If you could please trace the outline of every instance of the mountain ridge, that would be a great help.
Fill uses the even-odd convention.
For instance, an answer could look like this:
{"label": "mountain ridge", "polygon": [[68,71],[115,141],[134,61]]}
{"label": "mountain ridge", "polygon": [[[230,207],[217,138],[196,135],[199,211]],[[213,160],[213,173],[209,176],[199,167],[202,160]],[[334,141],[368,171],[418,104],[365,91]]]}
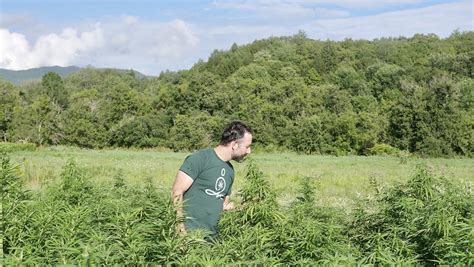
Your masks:
{"label": "mountain ridge", "polygon": [[[58,74],[63,78],[68,76],[70,74],[78,71],[85,68],[74,66],[60,67],[62,66],[45,66],[43,67],[33,68],[25,70],[11,70],[0,68],[0,79],[8,81],[16,85],[26,82],[31,81],[41,80],[42,76],[49,72],[54,72]],[[140,77],[152,77],[139,72],[132,69],[126,70],[127,69],[105,68],[96,68],[99,70],[116,70],[120,72],[125,71],[132,71]]]}

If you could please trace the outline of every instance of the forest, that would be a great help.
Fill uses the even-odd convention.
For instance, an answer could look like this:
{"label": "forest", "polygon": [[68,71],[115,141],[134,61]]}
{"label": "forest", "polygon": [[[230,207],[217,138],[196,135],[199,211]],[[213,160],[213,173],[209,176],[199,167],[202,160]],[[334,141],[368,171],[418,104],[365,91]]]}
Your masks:
{"label": "forest", "polygon": [[41,80],[15,85],[1,80],[0,138],[5,142],[27,142],[42,146],[63,145],[91,148],[123,147],[144,148],[158,147],[178,151],[191,151],[216,144],[226,122],[237,119],[247,122],[253,129],[255,149],[263,151],[294,151],[306,154],[339,155],[360,155],[408,153],[422,156],[437,157],[472,156],[474,152],[474,32],[453,32],[448,38],[440,38],[433,34],[419,34],[409,37],[335,41],[313,40],[301,31],[292,36],[267,38],[243,45],[234,44],[227,51],[215,50],[206,61],[200,60],[188,70],[161,72],[156,78],[137,77],[133,71],[123,72],[85,68],[64,78],[53,72],[47,73]]}

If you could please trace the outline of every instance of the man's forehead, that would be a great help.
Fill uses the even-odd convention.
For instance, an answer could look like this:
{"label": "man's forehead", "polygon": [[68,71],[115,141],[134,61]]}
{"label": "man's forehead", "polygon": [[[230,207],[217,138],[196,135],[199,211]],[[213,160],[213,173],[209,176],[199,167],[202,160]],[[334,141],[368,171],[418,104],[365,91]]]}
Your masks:
{"label": "man's forehead", "polygon": [[247,132],[243,135],[245,136],[241,139],[245,142],[247,142],[251,143],[253,138],[252,134],[251,134]]}
{"label": "man's forehead", "polygon": [[252,142],[252,134],[245,132],[244,136],[241,138],[236,141],[240,143],[247,142]]}

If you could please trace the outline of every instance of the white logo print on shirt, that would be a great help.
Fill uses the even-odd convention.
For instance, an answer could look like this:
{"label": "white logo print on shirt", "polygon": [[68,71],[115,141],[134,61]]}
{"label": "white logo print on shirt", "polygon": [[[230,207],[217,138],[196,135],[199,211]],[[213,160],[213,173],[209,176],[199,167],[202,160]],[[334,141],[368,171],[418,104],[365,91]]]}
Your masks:
{"label": "white logo print on shirt", "polygon": [[225,170],[226,169],[222,168],[221,173],[221,177],[218,177],[215,184],[215,189],[216,191],[210,189],[206,189],[205,192],[207,194],[211,196],[215,196],[217,198],[221,198],[224,196],[223,191],[224,191],[226,186],[226,182],[224,178],[223,178],[225,174]]}

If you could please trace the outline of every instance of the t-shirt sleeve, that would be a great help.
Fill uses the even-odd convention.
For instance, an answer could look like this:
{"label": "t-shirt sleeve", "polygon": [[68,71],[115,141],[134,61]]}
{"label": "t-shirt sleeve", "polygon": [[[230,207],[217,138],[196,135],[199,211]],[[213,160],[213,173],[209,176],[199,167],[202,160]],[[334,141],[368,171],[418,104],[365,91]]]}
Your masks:
{"label": "t-shirt sleeve", "polygon": [[234,179],[233,178],[230,184],[229,188],[226,194],[226,196],[230,196],[232,193],[232,188]]}
{"label": "t-shirt sleeve", "polygon": [[235,177],[234,175],[235,175],[233,166],[231,166],[233,165],[229,163],[230,166],[232,170],[231,179],[231,180],[228,191],[227,190],[226,196],[230,196],[232,193],[232,188]]}
{"label": "t-shirt sleeve", "polygon": [[188,175],[194,180],[196,179],[201,171],[202,167],[202,161],[197,153],[196,153],[186,157],[183,163],[179,169]]}

